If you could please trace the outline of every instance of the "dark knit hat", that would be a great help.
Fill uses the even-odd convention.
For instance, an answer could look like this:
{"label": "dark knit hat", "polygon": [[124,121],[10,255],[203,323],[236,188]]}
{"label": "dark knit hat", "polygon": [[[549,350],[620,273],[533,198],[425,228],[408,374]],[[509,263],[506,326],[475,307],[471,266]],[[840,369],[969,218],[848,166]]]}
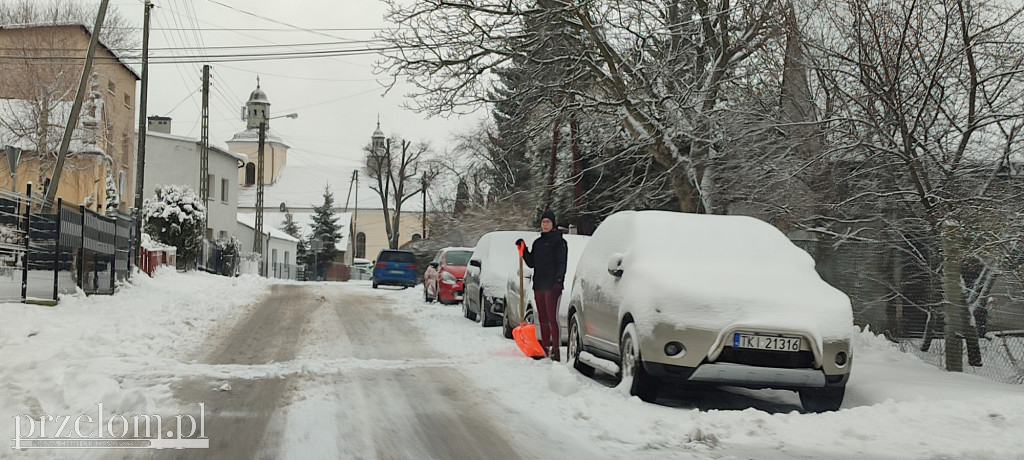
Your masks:
{"label": "dark knit hat", "polygon": [[555,214],[549,209],[548,209],[543,212],[541,216],[541,221],[545,218],[550,219],[553,225],[553,226],[557,226],[557,222],[555,218]]}

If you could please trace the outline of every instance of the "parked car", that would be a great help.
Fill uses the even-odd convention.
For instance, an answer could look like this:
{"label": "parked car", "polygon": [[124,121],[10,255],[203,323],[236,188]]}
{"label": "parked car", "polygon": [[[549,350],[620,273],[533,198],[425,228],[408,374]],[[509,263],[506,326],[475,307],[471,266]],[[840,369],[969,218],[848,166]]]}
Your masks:
{"label": "parked car", "polygon": [[350,280],[368,280],[372,279],[373,262],[367,259],[361,258],[354,258],[350,270]]}
{"label": "parked car", "polygon": [[442,304],[452,304],[463,300],[464,289],[463,284],[466,268],[473,251],[473,248],[459,247],[448,247],[440,250],[429,264],[424,274],[423,284],[425,301],[430,302],[436,300]]}
{"label": "parked car", "polygon": [[413,287],[417,284],[418,272],[418,267],[416,263],[414,252],[403,250],[382,249],[378,254],[373,270],[372,287],[376,288],[380,285],[394,285],[406,287]]}
{"label": "parked car", "polygon": [[[568,290],[572,285],[579,259],[590,238],[589,236],[572,234],[562,235],[566,241],[568,250],[564,285],[566,289],[559,302],[558,318],[560,329],[560,339],[563,343],[567,343],[568,329],[568,308],[570,296]],[[507,338],[512,338],[512,331],[520,322],[519,302],[520,282],[518,266],[515,271],[508,275],[504,302],[506,306],[502,317],[503,335]],[[523,281],[524,306],[526,322],[536,324],[534,313],[535,303],[532,282],[533,270],[524,264]]]}
{"label": "parked car", "polygon": [[464,316],[472,320],[479,320],[482,326],[496,325],[504,310],[504,299],[508,275],[518,269],[518,251],[515,245],[516,240],[521,238],[529,244],[540,235],[536,232],[520,231],[494,231],[481,236],[473,250],[464,278],[465,295],[462,308]]}
{"label": "parked car", "polygon": [[632,379],[630,391],[645,400],[655,399],[662,384],[696,383],[796,390],[805,409],[815,412],[839,409],[852,365],[851,343],[852,317],[850,298],[822,280],[815,270],[813,259],[773,226],[751,217],[690,214],[660,211],[627,211],[614,214],[600,224],[579,260],[569,306],[569,354],[576,368],[586,374],[609,369]]}

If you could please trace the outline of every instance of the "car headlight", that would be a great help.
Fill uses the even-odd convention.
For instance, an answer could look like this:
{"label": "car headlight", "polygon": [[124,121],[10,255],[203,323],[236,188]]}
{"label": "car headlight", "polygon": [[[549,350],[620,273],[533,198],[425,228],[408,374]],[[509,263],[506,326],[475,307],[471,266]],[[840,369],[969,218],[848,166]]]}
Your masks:
{"label": "car headlight", "polygon": [[446,271],[441,273],[441,280],[447,283],[454,283],[456,282],[456,278],[449,272]]}

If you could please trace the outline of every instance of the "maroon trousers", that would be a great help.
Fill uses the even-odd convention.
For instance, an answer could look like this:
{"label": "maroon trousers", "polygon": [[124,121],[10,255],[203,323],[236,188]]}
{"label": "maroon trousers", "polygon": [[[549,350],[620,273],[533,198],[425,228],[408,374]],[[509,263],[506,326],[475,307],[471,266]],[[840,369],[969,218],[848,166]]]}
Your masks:
{"label": "maroon trousers", "polygon": [[560,346],[560,330],[557,316],[559,300],[563,290],[555,288],[556,289],[542,290],[535,290],[534,292],[537,305],[538,321],[541,332],[541,346],[548,349]]}

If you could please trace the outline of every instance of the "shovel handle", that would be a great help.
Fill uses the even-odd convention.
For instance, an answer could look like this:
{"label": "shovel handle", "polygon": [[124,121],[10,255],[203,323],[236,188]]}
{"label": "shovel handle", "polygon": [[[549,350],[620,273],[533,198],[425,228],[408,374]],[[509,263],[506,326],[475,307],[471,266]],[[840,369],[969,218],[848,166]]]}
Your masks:
{"label": "shovel handle", "polygon": [[524,295],[524,287],[523,264],[523,246],[520,244],[519,251],[519,289],[520,323],[521,325],[524,321],[525,316]]}

